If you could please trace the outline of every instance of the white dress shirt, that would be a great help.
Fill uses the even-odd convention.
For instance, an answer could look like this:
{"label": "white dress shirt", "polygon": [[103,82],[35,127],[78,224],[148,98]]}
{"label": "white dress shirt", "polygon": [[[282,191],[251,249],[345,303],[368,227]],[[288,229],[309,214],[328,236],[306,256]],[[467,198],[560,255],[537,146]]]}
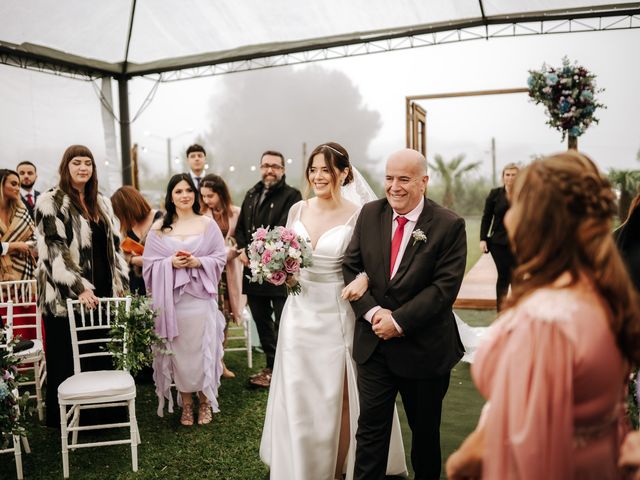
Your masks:
{"label": "white dress shirt", "polygon": [[[417,222],[424,208],[424,196],[415,208],[405,215],[400,215],[394,209],[392,220],[391,238],[392,240],[398,225],[396,220],[398,216],[404,216],[407,220],[404,229],[403,235],[397,257],[394,266],[393,272],[391,272],[391,280],[397,272],[410,239]],[[381,307],[378,305],[370,309],[364,316],[365,319],[371,323],[374,315]],[[403,333],[402,329],[392,317],[395,326],[399,333]]]}

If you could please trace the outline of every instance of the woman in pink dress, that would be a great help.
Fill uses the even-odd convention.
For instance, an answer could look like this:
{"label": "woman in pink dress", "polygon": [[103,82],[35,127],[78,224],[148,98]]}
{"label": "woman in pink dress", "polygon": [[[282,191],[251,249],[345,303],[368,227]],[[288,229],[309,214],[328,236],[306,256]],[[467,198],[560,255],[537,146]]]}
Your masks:
{"label": "woman in pink dress", "polygon": [[[240,326],[242,320],[242,312],[246,303],[246,295],[242,295],[242,265],[238,258],[239,253],[236,248],[235,231],[240,211],[238,206],[233,205],[228,188],[222,177],[214,174],[208,174],[203,179],[200,185],[200,191],[202,202],[206,208],[203,213],[214,219],[218,225],[225,239],[227,254],[227,263],[222,275],[218,288],[218,307],[225,317],[226,323],[224,334],[224,346],[226,349],[228,326],[232,322]],[[223,361],[223,378],[235,378],[235,374],[227,368]]]}
{"label": "woman in pink dress", "polygon": [[478,349],[472,371],[474,382],[487,401],[477,427],[447,462],[447,473],[450,479],[474,478],[536,480],[583,479],[620,479],[617,461],[622,429],[624,392],[630,364],[640,360],[640,313],[636,296],[611,234],[611,218],[615,212],[615,197],[607,181],[588,158],[576,152],[568,152],[534,162],[521,173],[516,181],[512,205],[505,218],[505,223],[518,265],[514,273],[511,296],[506,309],[487,334],[487,339]]}

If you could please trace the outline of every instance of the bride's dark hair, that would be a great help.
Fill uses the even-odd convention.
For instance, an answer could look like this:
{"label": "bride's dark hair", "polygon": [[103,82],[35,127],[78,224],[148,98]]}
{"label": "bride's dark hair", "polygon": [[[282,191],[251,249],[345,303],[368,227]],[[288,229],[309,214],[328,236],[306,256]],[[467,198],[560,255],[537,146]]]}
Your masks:
{"label": "bride's dark hair", "polygon": [[313,158],[318,154],[322,154],[329,169],[330,174],[332,178],[332,190],[336,190],[341,186],[338,181],[338,175],[335,171],[341,172],[348,168],[348,173],[342,185],[346,185],[353,181],[353,174],[349,159],[349,155],[345,148],[336,142],[326,142],[314,148],[309,156],[305,172],[305,177],[307,181],[307,186],[306,190],[308,191],[309,177],[313,162]]}

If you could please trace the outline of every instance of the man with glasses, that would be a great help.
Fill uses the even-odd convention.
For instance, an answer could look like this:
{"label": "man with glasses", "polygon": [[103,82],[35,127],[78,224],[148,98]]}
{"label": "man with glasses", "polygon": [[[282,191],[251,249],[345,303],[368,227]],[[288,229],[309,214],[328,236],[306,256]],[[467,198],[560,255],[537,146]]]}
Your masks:
{"label": "man with glasses", "polygon": [[243,276],[243,291],[247,296],[248,304],[257,328],[261,344],[266,356],[266,368],[250,378],[250,383],[255,386],[266,388],[270,387],[271,375],[274,361],[280,316],[287,296],[286,286],[275,286],[268,283],[249,283],[250,272],[248,268],[249,261],[245,248],[251,243],[252,234],[260,227],[269,228],[286,225],[288,213],[292,205],[301,200],[301,193],[296,189],[286,184],[284,156],[279,152],[268,150],[262,154],[260,162],[261,180],[248,191],[244,199],[236,229],[237,248],[241,252],[239,257],[245,268]]}

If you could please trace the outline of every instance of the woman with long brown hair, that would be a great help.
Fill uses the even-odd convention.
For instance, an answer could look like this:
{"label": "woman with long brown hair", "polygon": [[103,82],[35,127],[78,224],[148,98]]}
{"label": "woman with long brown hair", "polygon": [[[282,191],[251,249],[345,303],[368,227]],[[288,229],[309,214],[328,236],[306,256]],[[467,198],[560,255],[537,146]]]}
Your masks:
{"label": "woman with long brown hair", "polygon": [[[67,298],[78,299],[88,308],[95,308],[98,297],[109,297],[123,294],[128,284],[128,269],[120,248],[119,234],[113,222],[114,216],[110,201],[99,193],[96,167],[93,155],[87,147],[80,145],[72,145],[65,150],[59,168],[59,185],[40,195],[36,207],[36,223],[38,231],[38,250],[39,254],[37,276],[39,305],[43,316],[47,342],[46,356],[48,373],[47,384],[47,426],[58,427],[60,422],[57,395],[58,386],[73,373],[73,364],[70,333],[66,304]],[[111,369],[111,361],[106,357],[96,357],[88,370]]]}
{"label": "woman with long brown hair", "polygon": [[0,238],[1,244],[0,255],[0,281],[27,280],[33,280],[35,273],[35,261],[33,253],[35,249],[35,227],[27,210],[20,199],[20,180],[17,172],[6,169],[0,169]]}
{"label": "woman with long brown hair", "polygon": [[[239,253],[236,248],[235,231],[241,208],[232,204],[231,196],[224,180],[220,176],[213,174],[208,174],[203,179],[200,185],[201,200],[205,207],[203,213],[214,219],[218,225],[224,237],[227,250],[227,263],[223,271],[218,288],[218,307],[225,317],[226,323],[224,334],[224,345],[226,349],[227,341],[228,325],[232,322],[238,324],[242,321],[242,312],[246,303],[246,296],[242,294],[242,265],[238,259]],[[223,378],[234,378],[235,374],[223,362]]]}
{"label": "woman with long brown hair", "polygon": [[520,173],[514,187],[512,205],[504,220],[518,265],[513,274],[512,294],[503,313],[487,334],[487,341],[478,349],[472,369],[474,382],[487,401],[478,426],[446,464],[449,479],[477,478],[524,479],[619,479],[617,464],[625,386],[630,364],[640,361],[640,314],[637,297],[611,235],[611,219],[615,212],[615,197],[608,182],[586,156],[571,151],[534,162]]}

